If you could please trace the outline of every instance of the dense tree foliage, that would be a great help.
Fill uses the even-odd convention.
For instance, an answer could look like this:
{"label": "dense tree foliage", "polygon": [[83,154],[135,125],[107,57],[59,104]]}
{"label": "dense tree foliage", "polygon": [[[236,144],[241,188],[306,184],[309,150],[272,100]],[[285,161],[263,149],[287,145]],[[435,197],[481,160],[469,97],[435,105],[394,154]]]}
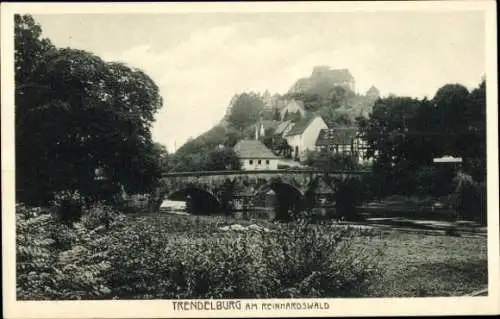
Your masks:
{"label": "dense tree foliage", "polygon": [[348,113],[337,110],[330,108],[322,108],[317,114],[322,116],[323,119],[328,123],[333,126],[350,126],[354,124],[354,120],[353,119]]}
{"label": "dense tree foliage", "polygon": [[[359,118],[358,123],[361,130],[361,135],[368,143],[368,156],[374,158],[373,172],[378,178],[379,188],[383,194],[399,193],[410,194],[422,191],[423,178],[429,181],[434,179],[434,184],[448,185],[441,180],[446,179],[451,185],[452,172],[433,163],[433,158],[448,155],[463,157],[463,169],[473,176],[474,180],[480,182],[484,180],[486,160],[485,145],[486,141],[485,128],[485,85],[484,81],[471,92],[461,85],[448,83],[439,89],[432,100],[392,96],[377,100],[369,119]],[[446,187],[435,187],[433,192],[448,191]],[[429,180],[430,174],[436,177]]]}
{"label": "dense tree foliage", "polygon": [[219,149],[216,149],[208,153],[207,160],[203,168],[208,171],[227,170],[239,170],[241,167],[241,163],[239,158],[233,149],[224,147]]}
{"label": "dense tree foliage", "polygon": [[178,149],[176,153],[168,156],[168,171],[188,171],[211,170],[239,169],[239,161],[235,153],[231,150],[237,142],[244,137],[244,133],[231,127],[225,127],[221,125],[217,125],[203,134],[195,138],[188,141]]}
{"label": "dense tree foliage", "polygon": [[326,105],[326,98],[325,98],[318,94],[302,92],[299,92],[295,93],[291,93],[284,95],[284,98],[289,99],[290,99],[302,102],[306,111],[308,111],[313,112],[318,110]]}
{"label": "dense tree foliage", "polygon": [[327,151],[310,151],[307,155],[306,159],[305,164],[312,167],[326,171],[345,170],[354,170],[360,168],[356,158],[352,156],[339,154],[335,154]]}
{"label": "dense tree foliage", "polygon": [[264,108],[264,103],[260,95],[256,93],[250,92],[252,93],[244,93],[234,96],[230,104],[229,112],[228,116],[228,120],[231,125],[237,129],[242,130],[248,126],[257,122]]}
{"label": "dense tree foliage", "polygon": [[129,193],[144,192],[151,188],[161,173],[159,164],[160,152],[152,141],[150,129],[156,112],[162,105],[157,85],[143,72],[120,63],[108,63],[91,53],[69,48],[57,49],[46,39],[41,39],[41,29],[30,16],[15,16],[16,115],[16,182],[18,200],[41,203],[51,200],[54,193],[65,190],[78,191],[87,197],[97,193],[94,171],[99,168],[113,188],[117,190],[122,184]]}
{"label": "dense tree foliage", "polygon": [[[327,89],[322,89],[317,92],[313,89],[303,92],[288,93],[284,97],[289,99],[293,99],[302,102],[306,111],[321,115],[328,123],[344,125],[352,125],[355,118],[361,115],[365,116],[374,104],[375,100],[372,96],[365,96],[357,94],[351,90],[340,86],[331,86]],[[294,119],[292,115],[288,115],[286,119]]]}

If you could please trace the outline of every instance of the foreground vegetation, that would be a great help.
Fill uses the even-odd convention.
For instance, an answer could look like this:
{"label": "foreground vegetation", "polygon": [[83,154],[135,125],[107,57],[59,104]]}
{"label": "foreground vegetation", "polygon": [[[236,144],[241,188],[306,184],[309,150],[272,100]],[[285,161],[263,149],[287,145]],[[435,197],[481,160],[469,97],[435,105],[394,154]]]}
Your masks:
{"label": "foreground vegetation", "polygon": [[223,226],[240,222],[233,219],[180,216],[132,217],[122,215],[105,206],[97,206],[86,210],[81,221],[69,225],[63,224],[53,212],[19,206],[17,208],[17,297],[23,300],[78,299],[269,298],[322,297],[417,296],[460,295],[483,287],[487,282],[486,240],[482,238],[439,237],[355,229],[334,223],[312,224],[303,221],[290,224],[265,222],[255,229],[246,231],[224,230]]}

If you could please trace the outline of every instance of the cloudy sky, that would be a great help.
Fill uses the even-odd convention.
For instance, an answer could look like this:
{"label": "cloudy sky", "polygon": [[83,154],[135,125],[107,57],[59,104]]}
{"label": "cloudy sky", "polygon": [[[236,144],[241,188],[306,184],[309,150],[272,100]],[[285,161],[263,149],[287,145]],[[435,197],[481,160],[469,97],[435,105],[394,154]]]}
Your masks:
{"label": "cloudy sky", "polygon": [[354,13],[209,13],[141,14],[33,15],[42,28],[44,36],[50,38],[56,46],[83,49],[94,53],[108,61],[120,61],[142,69],[159,85],[165,103],[163,108],[157,115],[153,131],[154,139],[168,147],[171,152],[187,140],[209,129],[221,119],[233,94],[251,90],[284,93],[298,78],[309,76],[314,65],[328,65],[334,68],[348,68],[355,78],[358,92],[363,93],[372,85],[378,86],[383,96],[390,93],[420,97],[432,97],[438,88],[446,83],[461,83],[473,89],[485,73],[485,48],[484,17],[482,12],[412,12],[358,12]]}

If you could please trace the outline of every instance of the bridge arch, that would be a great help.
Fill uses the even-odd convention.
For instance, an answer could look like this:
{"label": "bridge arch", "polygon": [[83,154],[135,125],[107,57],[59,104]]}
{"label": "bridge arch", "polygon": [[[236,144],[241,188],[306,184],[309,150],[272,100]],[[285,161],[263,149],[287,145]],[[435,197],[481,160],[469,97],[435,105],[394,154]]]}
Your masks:
{"label": "bridge arch", "polygon": [[185,201],[186,203],[186,209],[189,213],[198,214],[215,214],[220,213],[221,206],[221,202],[219,198],[214,194],[210,191],[196,185],[185,185],[173,191],[167,191],[162,194],[161,199],[162,201],[166,199],[168,200]]}
{"label": "bridge arch", "polygon": [[264,194],[271,190],[273,191],[275,198],[275,219],[285,221],[290,219],[304,208],[305,202],[305,195],[303,191],[291,183],[279,180],[272,180],[258,188],[253,195],[254,198]]}

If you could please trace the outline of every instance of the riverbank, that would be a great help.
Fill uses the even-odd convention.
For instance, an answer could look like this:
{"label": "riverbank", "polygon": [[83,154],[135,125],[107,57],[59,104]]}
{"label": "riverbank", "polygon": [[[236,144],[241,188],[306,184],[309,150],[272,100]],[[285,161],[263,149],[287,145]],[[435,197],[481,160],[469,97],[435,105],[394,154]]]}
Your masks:
{"label": "riverbank", "polygon": [[[383,251],[380,260],[380,267],[383,271],[382,275],[373,285],[364,297],[412,297],[435,296],[461,296],[485,288],[487,284],[487,238],[481,233],[470,234],[460,230],[460,236],[447,235],[446,231],[438,228],[444,225],[435,225],[437,229],[405,228],[373,224],[369,225],[354,223],[339,223],[338,227],[349,227],[360,230],[360,235],[352,238],[352,249],[361,253],[365,256],[373,256],[379,251]],[[179,231],[171,235],[178,239],[184,237],[184,232],[180,231],[183,223],[188,223],[199,229],[188,229],[188,233],[215,231],[225,226],[225,233],[232,233],[226,229],[234,228],[233,233],[236,237],[246,229],[252,229],[251,224],[273,230],[277,223],[264,220],[240,220],[229,217],[215,216],[190,216],[164,215],[159,217],[151,217],[151,223],[169,225]],[[229,227],[232,225],[241,225],[241,227]]]}

